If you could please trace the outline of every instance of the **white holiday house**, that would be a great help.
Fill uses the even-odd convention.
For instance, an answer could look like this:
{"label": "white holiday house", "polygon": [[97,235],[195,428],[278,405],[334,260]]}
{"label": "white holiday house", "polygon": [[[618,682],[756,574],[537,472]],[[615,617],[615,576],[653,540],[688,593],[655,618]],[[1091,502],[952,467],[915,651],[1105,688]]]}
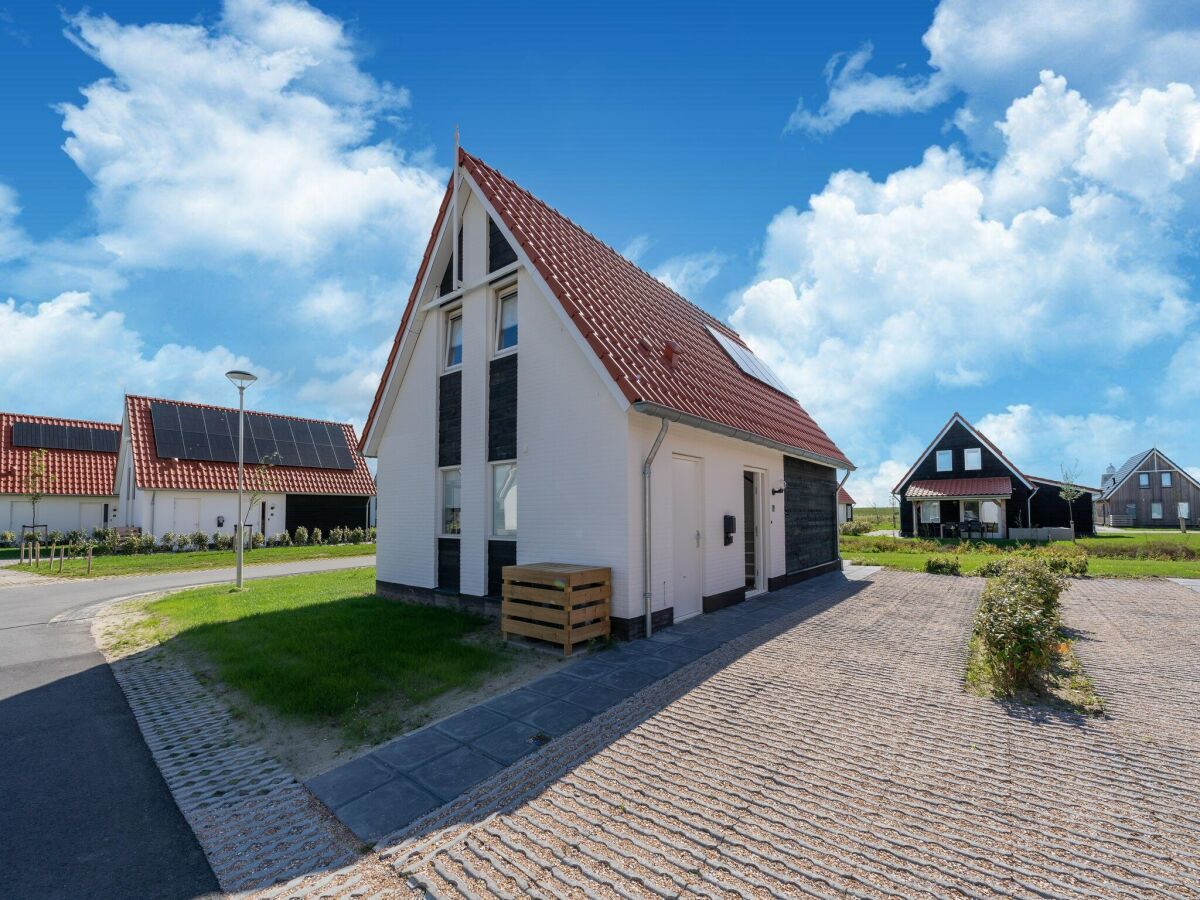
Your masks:
{"label": "white holiday house", "polygon": [[437,590],[479,607],[500,593],[500,568],[511,563],[555,562],[610,566],[613,572],[613,632],[624,637],[699,614],[840,566],[837,548],[837,469],[852,468],[846,457],[733,330],[672,291],[483,162],[461,151],[364,431],[363,452],[378,459],[379,527],[377,578],[381,593],[424,600]]}

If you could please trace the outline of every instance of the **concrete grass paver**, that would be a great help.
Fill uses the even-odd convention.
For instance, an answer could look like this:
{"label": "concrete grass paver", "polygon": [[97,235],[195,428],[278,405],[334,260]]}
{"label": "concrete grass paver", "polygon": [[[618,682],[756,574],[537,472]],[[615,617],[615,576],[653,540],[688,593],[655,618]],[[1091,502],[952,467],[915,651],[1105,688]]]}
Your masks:
{"label": "concrete grass paver", "polygon": [[[1181,586],[1087,579],[1073,583],[1064,601],[1066,624],[1080,632],[1079,653],[1111,709],[1108,717],[1086,717],[1048,707],[998,703],[969,695],[961,688],[966,642],[981,580],[884,571],[860,584],[830,577],[773,594],[777,618],[659,680],[380,841],[377,858],[392,864],[391,896],[813,896],[1200,897],[1200,761],[1192,712],[1200,708],[1200,606]],[[299,883],[288,896],[309,896],[307,883]],[[752,627],[759,615],[737,617]]]}

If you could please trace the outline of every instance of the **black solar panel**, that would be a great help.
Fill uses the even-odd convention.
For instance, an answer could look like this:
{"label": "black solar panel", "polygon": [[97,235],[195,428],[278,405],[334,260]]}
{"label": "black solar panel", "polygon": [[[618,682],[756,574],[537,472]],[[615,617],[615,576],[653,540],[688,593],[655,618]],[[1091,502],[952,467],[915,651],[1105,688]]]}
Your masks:
{"label": "black solar panel", "polygon": [[[247,413],[245,417],[244,458],[247,464],[256,464],[264,460],[279,465],[350,470],[354,468],[354,459],[341,426],[308,420],[295,420],[258,413]],[[151,401],[151,415],[157,455],[161,458],[172,458],[227,462],[237,462],[238,417],[236,412],[193,407],[167,402]]]}
{"label": "black solar panel", "polygon": [[113,453],[118,452],[120,433],[114,430],[84,426],[15,422],[12,428],[12,446],[52,449],[57,449]]}

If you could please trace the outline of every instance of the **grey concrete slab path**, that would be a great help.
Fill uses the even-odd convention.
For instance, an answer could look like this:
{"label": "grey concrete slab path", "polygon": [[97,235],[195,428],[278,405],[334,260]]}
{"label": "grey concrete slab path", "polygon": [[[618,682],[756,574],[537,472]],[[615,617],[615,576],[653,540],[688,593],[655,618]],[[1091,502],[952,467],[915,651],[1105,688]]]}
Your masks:
{"label": "grey concrete slab path", "polygon": [[616,644],[610,649],[587,655],[558,671],[398,739],[374,751],[311,779],[307,785],[356,835],[366,841],[376,841],[451,800],[529,754],[691,662],[829,591],[831,583],[864,578],[878,571],[878,567],[847,566],[845,574],[816,579],[783,594],[765,594],[726,609],[677,624],[643,640]]}
{"label": "grey concrete slab path", "polygon": [[1193,590],[1200,592],[1200,579],[1168,579],[1175,583]]}
{"label": "grey concrete slab path", "polygon": [[[16,579],[0,589],[0,869],[0,895],[25,898],[191,898],[217,892],[217,882],[195,838],[170,795],[117,682],[92,641],[86,610],[99,603],[132,594],[232,580],[231,569],[87,580]],[[250,566],[246,570],[248,579],[374,565],[373,556]]]}

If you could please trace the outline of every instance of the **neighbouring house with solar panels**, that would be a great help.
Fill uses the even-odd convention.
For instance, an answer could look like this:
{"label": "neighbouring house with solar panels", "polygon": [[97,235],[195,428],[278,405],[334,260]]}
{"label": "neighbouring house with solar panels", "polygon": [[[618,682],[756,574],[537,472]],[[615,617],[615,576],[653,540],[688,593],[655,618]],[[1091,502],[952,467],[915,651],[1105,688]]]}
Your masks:
{"label": "neighbouring house with solar panels", "polygon": [[[0,532],[11,531],[19,538],[26,526],[44,526],[45,532],[81,530],[90,533],[93,528],[108,526],[117,506],[113,486],[118,453],[120,426],[116,424],[0,412]],[[36,523],[27,480],[37,449],[46,449],[45,468],[47,476],[41,488],[42,498],[37,505]]]}
{"label": "neighbouring house with solar panels", "polygon": [[625,637],[685,619],[841,566],[837,542],[838,470],[853,468],[844,454],[733,330],[677,294],[483,162],[460,152],[364,431],[364,454],[379,459],[378,588],[384,595],[423,600],[447,593],[469,607],[488,609],[501,592],[504,565],[548,562],[612,568],[611,610],[613,633]]}
{"label": "neighbouring house with solar panels", "polygon": [[1182,525],[1195,528],[1200,522],[1200,482],[1155,447],[1132,455],[1119,470],[1110,465],[1102,477],[1100,495],[1097,500],[1097,516],[1103,524],[1118,527],[1176,528]]}
{"label": "neighbouring house with solar panels", "polygon": [[[110,485],[120,499],[116,525],[137,527],[150,534],[203,532],[233,534],[237,516],[237,461],[238,409],[128,395],[125,401],[115,473]],[[245,502],[256,492],[255,504],[244,509],[247,529],[268,536],[302,526],[327,532],[334,527],[364,527],[368,525],[369,501],[374,495],[374,482],[358,447],[353,428],[345,424],[248,411],[245,416]]]}
{"label": "neighbouring house with solar panels", "polygon": [[1069,506],[1061,495],[1062,481],[1026,475],[994,444],[956,411],[891,492],[899,499],[900,535],[908,537],[1045,540],[1071,539],[1072,507],[1076,534],[1093,534],[1093,501],[1100,490],[1083,486],[1083,494]]}

